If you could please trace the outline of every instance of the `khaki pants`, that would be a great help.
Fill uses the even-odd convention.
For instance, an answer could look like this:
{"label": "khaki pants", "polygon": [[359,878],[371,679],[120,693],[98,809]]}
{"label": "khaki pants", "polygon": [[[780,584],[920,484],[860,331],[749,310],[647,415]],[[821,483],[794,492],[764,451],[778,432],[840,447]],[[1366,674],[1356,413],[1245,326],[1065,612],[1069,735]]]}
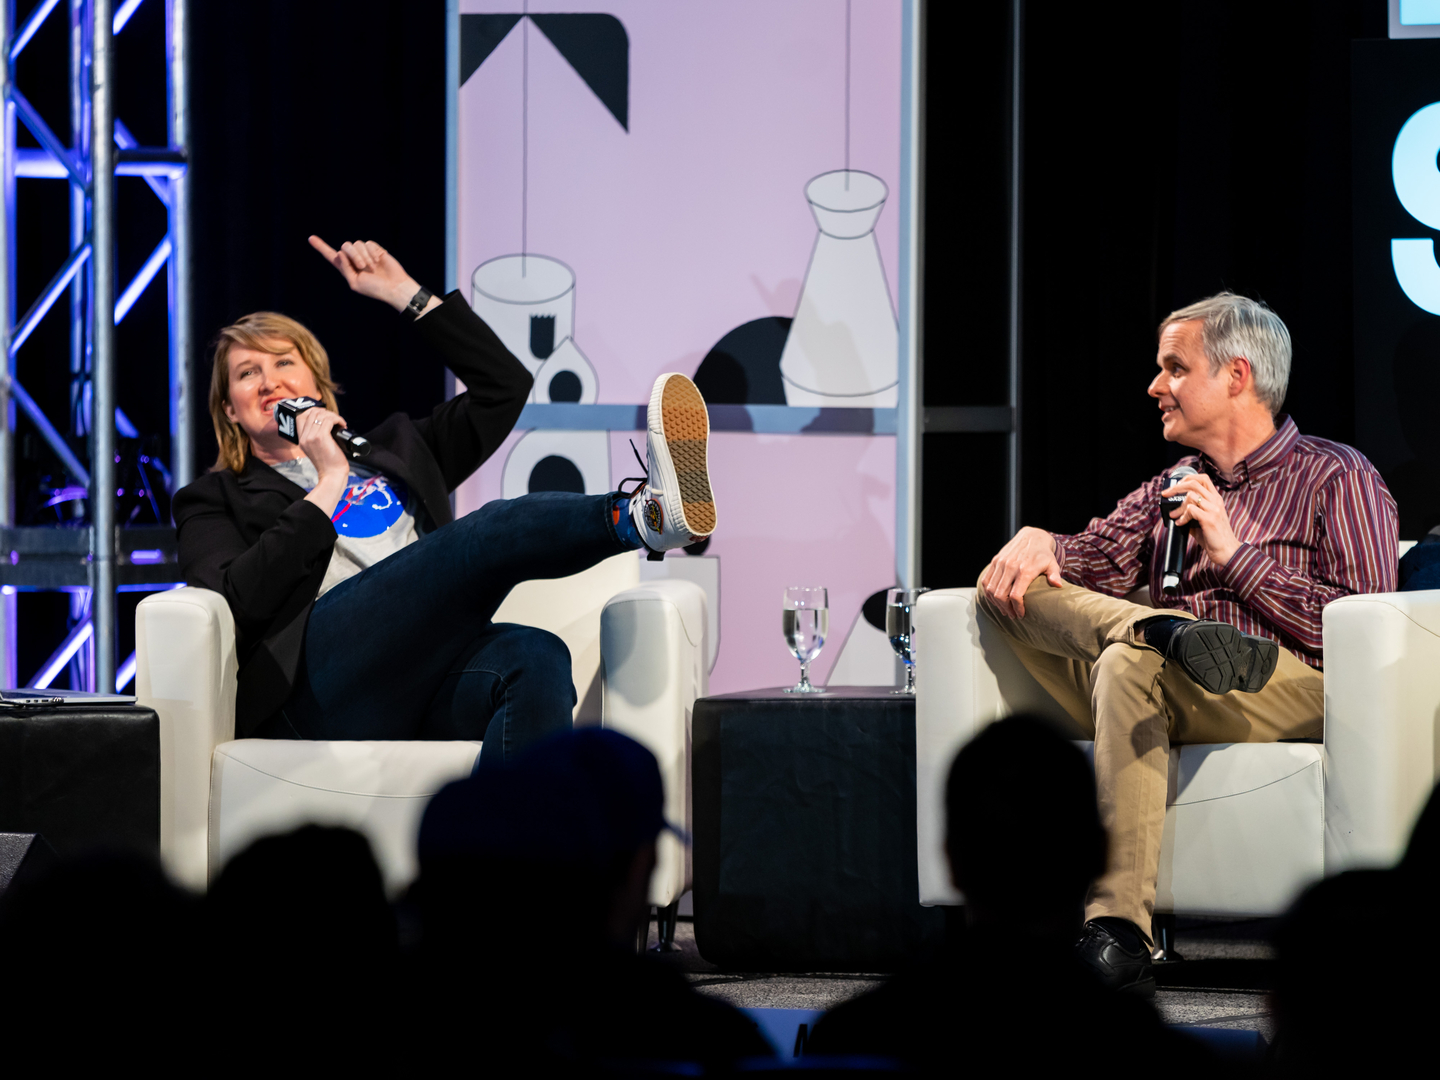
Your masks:
{"label": "khaki pants", "polygon": [[1135,623],[1163,612],[1066,584],[1056,590],[1041,576],[1031,583],[1025,595],[1026,615],[1018,619],[1002,615],[981,589],[978,598],[981,608],[1008,639],[1025,667],[1095,742],[1095,770],[1100,812],[1110,843],[1107,872],[1091,887],[1084,918],[1114,916],[1129,919],[1148,935],[1153,915],[1166,804],[1169,749],[1172,744],[1262,742],[1321,735],[1324,709],[1323,676],[1282,647],[1275,672],[1260,693],[1209,694],[1133,632]]}

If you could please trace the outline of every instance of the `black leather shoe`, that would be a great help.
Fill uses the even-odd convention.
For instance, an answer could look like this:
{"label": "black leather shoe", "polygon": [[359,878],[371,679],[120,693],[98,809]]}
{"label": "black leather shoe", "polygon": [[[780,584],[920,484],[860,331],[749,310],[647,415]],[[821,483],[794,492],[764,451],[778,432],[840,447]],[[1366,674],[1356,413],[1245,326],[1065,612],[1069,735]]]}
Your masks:
{"label": "black leather shoe", "polygon": [[1211,693],[1224,694],[1236,690],[1251,693],[1258,692],[1272,675],[1278,662],[1279,646],[1268,638],[1246,634],[1230,624],[1211,620],[1185,620],[1175,627],[1164,651],[1166,658],[1177,662],[1195,682]]}
{"label": "black leather shoe", "polygon": [[1090,968],[1107,988],[1120,992],[1131,993],[1148,998],[1154,996],[1156,985],[1151,965],[1151,953],[1143,937],[1133,923],[1117,917],[1101,917],[1085,923],[1083,935],[1076,946],[1077,957]]}

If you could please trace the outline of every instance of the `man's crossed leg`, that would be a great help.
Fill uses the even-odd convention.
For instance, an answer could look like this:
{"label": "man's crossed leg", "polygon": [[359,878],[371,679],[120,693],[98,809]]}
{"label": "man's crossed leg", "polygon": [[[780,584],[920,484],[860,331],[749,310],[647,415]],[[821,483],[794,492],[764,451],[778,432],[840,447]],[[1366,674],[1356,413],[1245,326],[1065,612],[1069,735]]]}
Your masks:
{"label": "man's crossed leg", "polygon": [[[1258,692],[1208,693],[1185,669],[1146,642],[1145,622],[1161,615],[1190,620],[1185,612],[1161,611],[1086,590],[1067,582],[1057,589],[1041,575],[1027,587],[1024,617],[1009,616],[980,588],[976,595],[981,608],[1009,641],[1025,667],[1094,740],[1096,778],[1101,817],[1110,838],[1107,872],[1093,885],[1085,910],[1089,950],[1120,961],[1108,942],[1092,942],[1093,927],[1108,928],[1124,951],[1141,957],[1110,972],[1101,956],[1101,971],[1113,985],[1126,985],[1151,979],[1143,953],[1151,928],[1166,807],[1169,750],[1172,744],[1254,742],[1320,736],[1323,723],[1323,675],[1282,648],[1273,674]],[[1144,940],[1132,938],[1118,919],[1130,923]]]}

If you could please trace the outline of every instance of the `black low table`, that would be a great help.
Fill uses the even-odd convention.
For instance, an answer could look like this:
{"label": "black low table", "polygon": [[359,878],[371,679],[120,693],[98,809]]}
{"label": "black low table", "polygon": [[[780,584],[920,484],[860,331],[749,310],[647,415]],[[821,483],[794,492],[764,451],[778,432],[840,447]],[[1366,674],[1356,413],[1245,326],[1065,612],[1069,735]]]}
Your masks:
{"label": "black low table", "polygon": [[698,699],[693,712],[694,917],[697,947],[704,958],[723,967],[757,970],[887,971],[918,960],[944,945],[945,911],[920,906],[917,871],[914,697],[891,694],[888,688],[839,687],[820,695],[793,695],[770,689]]}
{"label": "black low table", "polygon": [[41,833],[62,857],[96,846],[131,849],[158,855],[160,826],[160,744],[158,714],[146,707],[105,705],[0,710],[0,833]]}

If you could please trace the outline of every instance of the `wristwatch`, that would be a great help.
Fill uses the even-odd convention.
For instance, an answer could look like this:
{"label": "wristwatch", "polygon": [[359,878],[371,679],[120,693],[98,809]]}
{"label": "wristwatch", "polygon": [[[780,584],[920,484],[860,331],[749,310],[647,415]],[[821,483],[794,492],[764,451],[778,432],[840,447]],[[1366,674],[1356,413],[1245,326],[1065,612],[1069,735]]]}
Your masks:
{"label": "wristwatch", "polygon": [[423,312],[433,295],[428,289],[422,286],[409,302],[404,310],[412,320],[417,319]]}

